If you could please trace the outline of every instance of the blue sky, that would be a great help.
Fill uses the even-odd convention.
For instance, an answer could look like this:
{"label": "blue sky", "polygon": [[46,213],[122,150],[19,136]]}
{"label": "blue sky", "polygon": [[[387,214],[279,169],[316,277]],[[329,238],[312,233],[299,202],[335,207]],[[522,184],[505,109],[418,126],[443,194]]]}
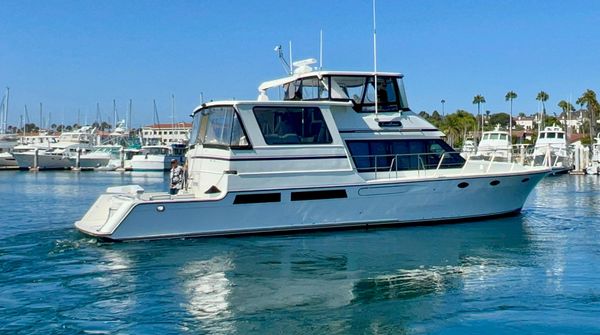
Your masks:
{"label": "blue sky", "polygon": [[[105,118],[112,113],[112,100],[116,99],[119,113],[123,115],[129,99],[133,99],[133,126],[152,122],[152,100],[156,98],[162,121],[170,118],[170,96],[175,93],[177,119],[184,119],[199,102],[201,91],[207,100],[256,98],[258,84],[284,75],[272,47],[280,43],[287,50],[288,41],[293,40],[294,60],[319,56],[319,29],[324,31],[324,68],[331,70],[372,70],[372,1],[23,1],[3,0],[0,24],[0,87],[11,87],[9,124],[17,124],[26,103],[33,122],[38,122],[38,104],[43,101],[45,113],[50,112],[54,123],[74,123],[80,108],[82,121],[87,113],[88,122],[94,121],[98,101]],[[509,89],[518,92],[514,112],[534,113],[539,107],[535,95],[542,89],[549,93],[548,110],[558,112],[557,101],[571,97],[574,101],[586,89],[600,90],[600,1],[436,1],[432,0],[410,1],[378,0],[377,5],[378,70],[404,73],[409,103],[414,111],[441,109],[440,99],[446,99],[446,113],[461,108],[474,112],[473,95],[483,94],[488,102],[484,108],[495,112],[509,110],[503,96]]]}

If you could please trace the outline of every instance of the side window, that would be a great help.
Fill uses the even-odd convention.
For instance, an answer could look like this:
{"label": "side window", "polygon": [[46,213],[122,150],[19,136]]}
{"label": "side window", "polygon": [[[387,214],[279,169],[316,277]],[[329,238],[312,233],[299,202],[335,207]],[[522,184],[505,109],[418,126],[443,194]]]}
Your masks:
{"label": "side window", "polygon": [[[207,108],[198,113],[194,117],[194,122],[191,139],[196,143],[201,143],[206,146],[210,146],[234,148],[249,148],[250,145],[238,115],[233,107],[229,106],[213,107]],[[196,137],[194,140],[194,134]]]}
{"label": "side window", "polygon": [[316,144],[327,144],[332,143],[332,138],[319,108],[313,107],[254,107],[253,111],[266,143],[270,145]]}
{"label": "side window", "polygon": [[447,144],[441,140],[435,139],[430,140],[355,140],[347,141],[347,145],[356,167],[359,172],[390,171],[414,170],[423,169],[436,169],[438,165],[442,168],[453,168],[460,167],[464,164],[465,160]]}

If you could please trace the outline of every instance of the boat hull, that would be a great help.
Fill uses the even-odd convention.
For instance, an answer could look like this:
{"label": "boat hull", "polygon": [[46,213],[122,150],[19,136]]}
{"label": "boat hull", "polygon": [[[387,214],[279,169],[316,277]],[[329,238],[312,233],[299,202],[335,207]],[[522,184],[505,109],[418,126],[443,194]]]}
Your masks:
{"label": "boat hull", "polygon": [[11,154],[7,153],[0,153],[0,167],[15,167],[17,166],[17,162],[16,160]]}
{"label": "boat hull", "polygon": [[[80,222],[76,222],[75,226],[84,233],[112,240],[130,240],[268,233],[323,229],[334,229],[389,225],[410,225],[430,223],[444,223],[518,213],[533,188],[549,171],[512,174],[511,175],[429,179],[417,181],[387,182],[338,187],[302,189],[268,190],[260,192],[232,192],[219,200],[199,200],[176,196],[160,195],[144,200],[140,195],[106,194],[100,197]],[[280,193],[280,202],[248,203],[236,203],[236,196],[250,193]],[[346,197],[326,199],[293,199],[292,193],[320,191],[345,191]]]}
{"label": "boat hull", "polygon": [[[61,155],[47,155],[40,153],[38,156],[38,162],[37,167],[40,169],[69,169],[72,165],[68,157]],[[34,167],[34,153],[30,152],[25,152],[21,153],[15,153],[13,154],[20,169],[28,169]]]}

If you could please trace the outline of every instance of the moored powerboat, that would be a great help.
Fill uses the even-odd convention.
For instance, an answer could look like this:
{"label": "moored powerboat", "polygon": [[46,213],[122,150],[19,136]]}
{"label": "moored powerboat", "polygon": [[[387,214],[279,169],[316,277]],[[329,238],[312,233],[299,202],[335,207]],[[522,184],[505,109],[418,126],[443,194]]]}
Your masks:
{"label": "moored powerboat", "polygon": [[494,130],[483,132],[481,140],[477,147],[476,155],[485,159],[489,159],[497,161],[511,161],[512,155],[512,145],[509,132],[501,130],[498,126]]}
{"label": "moored powerboat", "polygon": [[13,149],[18,143],[18,139],[15,135],[11,134],[0,134],[0,168],[13,167],[17,167],[16,161],[11,153]]}
{"label": "moored powerboat", "polygon": [[[515,214],[519,212],[532,189],[551,170],[546,167],[527,166],[506,162],[465,159],[442,140],[443,133],[409,109],[400,73],[313,71],[304,65],[291,76],[263,83],[259,88],[259,99],[249,101],[217,101],[200,105],[193,111],[193,126],[187,156],[187,186],[177,194],[147,192],[138,185],[110,187],[75,225],[83,233],[111,240],[155,239],[374,226],[381,225],[405,225],[428,222],[442,223]],[[268,89],[282,89],[285,94],[284,101],[270,101]]]}
{"label": "moored powerboat", "polygon": [[35,147],[26,151],[18,152],[14,152],[13,155],[21,169],[37,168],[42,169],[66,169],[74,166],[70,158],[87,153],[92,149],[95,140],[94,136],[95,130],[88,126],[85,126],[75,131],[62,133],[56,143],[49,143],[47,147]]}
{"label": "moored powerboat", "polygon": [[552,173],[556,174],[568,172],[572,167],[572,158],[569,149],[565,132],[558,126],[554,125],[554,126],[545,127],[538,135],[532,155],[533,163],[535,165],[546,165],[552,168]]}
{"label": "moored powerboat", "polygon": [[170,169],[171,161],[173,158],[181,163],[185,162],[185,153],[186,145],[181,143],[176,143],[169,145],[154,145],[142,146],[138,154],[131,157],[131,170],[136,171],[165,171]]}

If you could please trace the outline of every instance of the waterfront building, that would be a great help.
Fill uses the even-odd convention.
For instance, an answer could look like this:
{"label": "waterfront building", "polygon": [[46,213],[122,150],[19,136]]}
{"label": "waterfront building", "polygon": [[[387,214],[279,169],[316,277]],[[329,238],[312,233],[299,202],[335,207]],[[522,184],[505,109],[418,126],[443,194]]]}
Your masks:
{"label": "waterfront building", "polygon": [[191,123],[183,122],[164,124],[155,124],[142,127],[142,137],[144,145],[167,144],[182,143],[187,143],[189,140],[189,136],[192,125]]}

